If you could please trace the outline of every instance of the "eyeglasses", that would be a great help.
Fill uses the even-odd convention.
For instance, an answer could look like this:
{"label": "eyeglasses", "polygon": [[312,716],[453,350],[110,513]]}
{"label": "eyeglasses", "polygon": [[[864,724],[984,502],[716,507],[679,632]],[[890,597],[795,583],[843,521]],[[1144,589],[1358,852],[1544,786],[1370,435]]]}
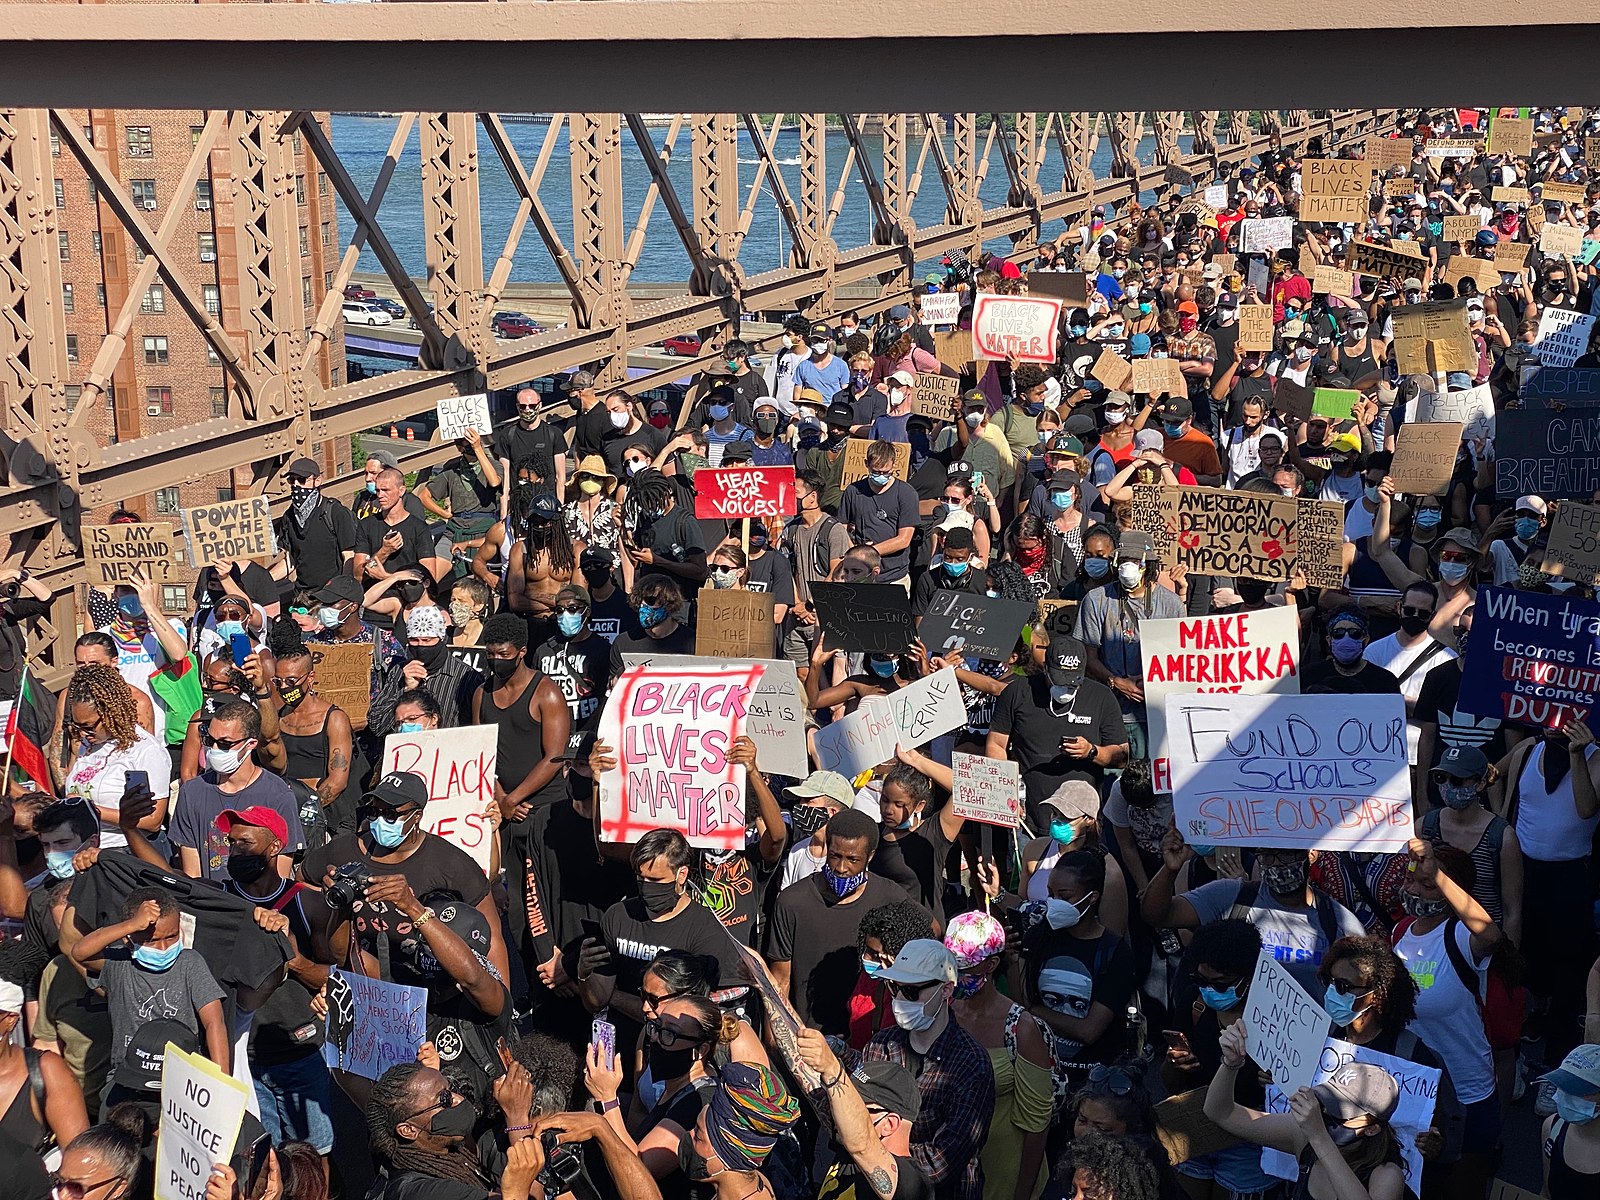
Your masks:
{"label": "eyeglasses", "polygon": [[86,1196],[102,1188],[118,1182],[116,1177],[89,1184],[63,1178],[59,1173],[53,1173],[48,1176],[51,1191],[56,1200],[82,1200]]}
{"label": "eyeglasses", "polygon": [[1375,988],[1357,983],[1353,983],[1337,978],[1330,978],[1330,986],[1341,996],[1360,998],[1371,993]]}
{"label": "eyeglasses", "polygon": [[1088,1077],[1089,1088],[1119,1096],[1129,1095],[1137,1085],[1131,1075],[1123,1069],[1102,1064],[1096,1064],[1090,1071]]}
{"label": "eyeglasses", "polygon": [[646,1023],[645,1034],[647,1039],[657,1045],[669,1050],[680,1045],[696,1046],[704,1041],[707,1035],[703,1031],[699,1033],[681,1033],[668,1028],[655,1021]]}
{"label": "eyeglasses", "polygon": [[207,747],[214,747],[228,752],[250,740],[246,737],[231,739],[215,738],[207,732],[201,735],[201,743]]}
{"label": "eyeglasses", "polygon": [[648,1009],[657,1009],[662,1005],[670,1001],[692,995],[691,991],[687,989],[681,989],[664,993],[658,995],[641,989],[641,1000],[642,1006]]}
{"label": "eyeglasses", "polygon": [[884,981],[887,989],[892,996],[916,1000],[921,999],[929,990],[940,986],[940,981],[928,981],[905,983],[893,981]]}
{"label": "eyeglasses", "polygon": [[441,1109],[447,1109],[454,1106],[455,1098],[455,1093],[447,1084],[433,1101],[424,1107],[402,1118],[402,1122],[412,1121],[426,1113]]}
{"label": "eyeglasses", "polygon": [[1427,617],[1431,618],[1434,614],[1434,610],[1430,608],[1419,608],[1414,606],[1402,605],[1400,612],[1402,617]]}

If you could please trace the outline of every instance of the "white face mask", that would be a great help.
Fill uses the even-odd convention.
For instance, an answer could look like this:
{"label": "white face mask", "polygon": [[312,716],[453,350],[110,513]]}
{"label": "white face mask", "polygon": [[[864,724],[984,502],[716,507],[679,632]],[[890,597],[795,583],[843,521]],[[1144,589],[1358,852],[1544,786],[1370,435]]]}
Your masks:
{"label": "white face mask", "polygon": [[624,411],[610,413],[609,418],[611,424],[614,428],[621,429],[626,427],[629,423],[630,415],[625,409]]}
{"label": "white face mask", "polygon": [[1124,588],[1131,589],[1140,585],[1144,577],[1144,573],[1141,564],[1129,562],[1125,562],[1118,565],[1118,580]]}
{"label": "white face mask", "polygon": [[1107,426],[1112,427],[1119,426],[1127,421],[1128,413],[1124,410],[1106,410],[1104,416]]}
{"label": "white face mask", "polygon": [[795,343],[794,339],[788,334],[784,334],[781,338],[781,343],[785,349],[791,349],[794,347]]}
{"label": "white face mask", "polygon": [[918,1032],[927,1030],[933,1025],[943,1004],[942,992],[936,992],[930,999],[921,1002],[907,998],[897,997],[892,1000],[892,1012],[897,1025],[906,1032]]}
{"label": "white face mask", "polygon": [[229,776],[237,771],[242,764],[244,757],[249,751],[250,744],[246,742],[229,751],[213,746],[205,748],[206,767],[220,777]]}
{"label": "white face mask", "polygon": [[819,357],[823,356],[829,352],[830,348],[830,343],[824,342],[811,342],[810,347],[811,351]]}
{"label": "white face mask", "polygon": [[1084,897],[1079,906],[1071,902],[1053,897],[1046,900],[1046,919],[1052,929],[1059,930],[1073,927],[1085,917],[1093,892]]}
{"label": "white face mask", "polygon": [[891,388],[889,392],[889,402],[891,406],[898,406],[903,402],[905,395],[904,388]]}

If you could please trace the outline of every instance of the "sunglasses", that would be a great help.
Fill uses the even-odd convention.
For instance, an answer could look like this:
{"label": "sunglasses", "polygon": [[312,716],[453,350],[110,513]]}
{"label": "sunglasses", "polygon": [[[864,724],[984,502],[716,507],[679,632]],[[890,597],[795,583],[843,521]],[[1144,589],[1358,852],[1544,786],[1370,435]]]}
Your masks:
{"label": "sunglasses", "polygon": [[455,1092],[447,1085],[430,1104],[402,1118],[402,1123],[412,1121],[426,1113],[453,1107],[455,1100]]}
{"label": "sunglasses", "polygon": [[561,613],[572,614],[581,614],[587,612],[587,607],[579,603],[574,602],[570,602],[556,606],[556,611]]}
{"label": "sunglasses", "polygon": [[885,981],[886,988],[892,996],[915,1000],[921,999],[930,990],[940,986],[939,981],[929,981],[910,983],[903,983],[891,981]]}
{"label": "sunglasses", "polygon": [[645,1025],[646,1039],[668,1050],[681,1045],[690,1046],[698,1045],[705,1040],[707,1035],[703,1032],[696,1034],[680,1033],[666,1027],[652,1020]]}
{"label": "sunglasses", "polygon": [[670,1001],[692,995],[691,991],[687,989],[681,989],[659,994],[652,993],[641,989],[641,1004],[647,1009],[656,1009]]}
{"label": "sunglasses", "polygon": [[1350,983],[1344,980],[1332,978],[1329,985],[1341,996],[1358,998],[1370,994],[1374,989],[1373,987]]}
{"label": "sunglasses", "polygon": [[1426,617],[1430,618],[1434,616],[1434,609],[1419,608],[1407,605],[1403,605],[1400,610],[1401,615],[1405,617]]}
{"label": "sunglasses", "polygon": [[232,740],[214,737],[208,733],[201,734],[201,741],[204,746],[217,748],[225,751],[229,751],[247,742],[249,738],[243,737]]}
{"label": "sunglasses", "polygon": [[86,1184],[78,1181],[65,1179],[57,1173],[53,1173],[48,1176],[50,1188],[55,1200],[81,1200],[91,1193],[119,1181],[114,1177],[95,1183]]}
{"label": "sunglasses", "polygon": [[1093,1090],[1119,1096],[1124,1096],[1132,1093],[1135,1087],[1135,1082],[1131,1075],[1123,1069],[1102,1064],[1097,1064],[1090,1070],[1088,1078],[1089,1087]]}

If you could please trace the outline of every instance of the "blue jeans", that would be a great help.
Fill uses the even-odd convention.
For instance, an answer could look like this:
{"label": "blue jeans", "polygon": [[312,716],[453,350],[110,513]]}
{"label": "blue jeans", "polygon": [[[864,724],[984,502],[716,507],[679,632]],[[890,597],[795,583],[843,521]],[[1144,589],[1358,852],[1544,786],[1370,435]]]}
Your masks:
{"label": "blue jeans", "polygon": [[310,1143],[321,1155],[330,1153],[334,1143],[334,1131],[329,1111],[331,1103],[331,1077],[319,1051],[294,1060],[258,1067],[252,1064],[252,1072],[263,1125],[277,1146],[288,1140],[300,1140]]}

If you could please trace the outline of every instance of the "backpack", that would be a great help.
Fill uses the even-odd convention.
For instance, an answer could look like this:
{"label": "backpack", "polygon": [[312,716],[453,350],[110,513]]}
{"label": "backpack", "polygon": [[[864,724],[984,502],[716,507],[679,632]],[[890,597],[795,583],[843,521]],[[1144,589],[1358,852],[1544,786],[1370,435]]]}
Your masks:
{"label": "backpack", "polygon": [[[1333,899],[1322,891],[1313,888],[1317,925],[1329,947],[1342,936],[1339,927]],[[1250,910],[1257,908],[1262,886],[1260,882],[1246,882],[1241,885],[1235,901],[1227,915],[1229,919],[1248,920]]]}
{"label": "backpack", "polygon": [[[815,527],[816,534],[812,549],[812,568],[815,579],[827,580],[830,570],[828,551],[832,530],[840,524],[834,516],[824,514]],[[784,524],[780,537],[780,544],[787,556],[793,572],[797,578],[802,574],[796,551],[794,528],[799,519]]]}

